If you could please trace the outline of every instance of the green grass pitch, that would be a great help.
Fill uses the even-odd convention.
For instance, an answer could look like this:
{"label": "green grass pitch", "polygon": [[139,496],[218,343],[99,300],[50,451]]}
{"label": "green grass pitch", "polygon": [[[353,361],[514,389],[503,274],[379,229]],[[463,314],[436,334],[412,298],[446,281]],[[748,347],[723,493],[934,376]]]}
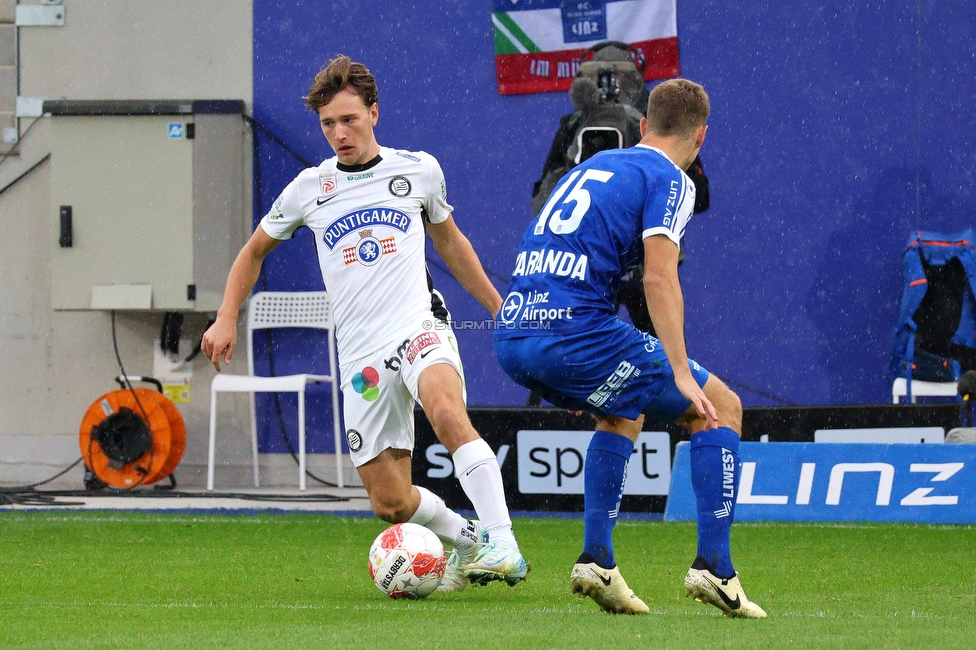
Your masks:
{"label": "green grass pitch", "polygon": [[615,529],[617,560],[626,579],[652,610],[649,616],[610,616],[569,593],[568,574],[581,545],[582,519],[516,519],[516,531],[532,569],[526,582],[514,589],[498,584],[413,601],[393,601],[373,587],[366,568],[368,547],[385,524],[370,518],[301,514],[224,515],[93,512],[8,512],[0,512],[0,648],[154,648],[451,648],[486,649],[601,648],[972,648],[976,634],[976,526],[737,524],[733,531],[734,558],[748,595],[770,613],[766,620],[729,620],[716,609],[685,598],[681,581],[695,553],[694,525],[622,520]]}

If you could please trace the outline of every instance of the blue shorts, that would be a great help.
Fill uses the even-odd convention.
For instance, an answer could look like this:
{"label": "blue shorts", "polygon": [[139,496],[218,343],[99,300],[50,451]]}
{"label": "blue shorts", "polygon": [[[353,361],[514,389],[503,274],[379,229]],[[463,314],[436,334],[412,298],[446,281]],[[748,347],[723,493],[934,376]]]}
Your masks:
{"label": "blue shorts", "polygon": [[[676,387],[671,366],[659,340],[613,317],[599,327],[583,332],[553,336],[535,336],[495,340],[496,352],[501,366],[517,383],[538,393],[547,401],[562,408],[585,411],[599,415],[610,415],[636,420],[642,413],[672,422],[685,412],[691,404]],[[690,370],[698,385],[703,387],[710,373],[695,362],[689,359]]]}

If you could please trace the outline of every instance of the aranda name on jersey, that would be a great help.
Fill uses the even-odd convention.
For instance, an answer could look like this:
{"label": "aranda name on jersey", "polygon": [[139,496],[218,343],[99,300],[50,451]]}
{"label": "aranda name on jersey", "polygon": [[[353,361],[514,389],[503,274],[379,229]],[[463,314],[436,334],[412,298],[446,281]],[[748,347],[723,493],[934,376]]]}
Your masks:
{"label": "aranda name on jersey", "polygon": [[388,226],[406,233],[411,223],[411,218],[406,214],[398,210],[385,208],[370,208],[359,210],[339,217],[329,225],[323,236],[323,240],[330,250],[346,235],[364,226]]}
{"label": "aranda name on jersey", "polygon": [[523,276],[544,273],[552,274],[563,277],[569,277],[586,281],[587,261],[587,255],[577,255],[571,252],[542,249],[538,251],[521,251],[517,257],[516,266],[513,276]]}

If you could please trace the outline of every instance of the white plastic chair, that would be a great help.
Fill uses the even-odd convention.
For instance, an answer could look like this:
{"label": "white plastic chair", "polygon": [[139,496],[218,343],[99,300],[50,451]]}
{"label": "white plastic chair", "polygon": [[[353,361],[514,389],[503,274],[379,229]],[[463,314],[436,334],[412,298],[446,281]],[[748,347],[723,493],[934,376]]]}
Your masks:
{"label": "white plastic chair", "polygon": [[[916,403],[918,397],[958,397],[958,382],[932,382],[916,380],[913,379],[911,384],[912,392],[912,397],[911,402]],[[907,380],[903,377],[894,378],[892,389],[893,404],[899,404],[902,397],[907,397]]]}
{"label": "white plastic chair", "polygon": [[[258,450],[254,392],[294,392],[298,393],[299,459],[299,489],[306,490],[305,388],[310,383],[331,383],[334,438],[336,451],[337,487],[344,487],[342,472],[342,432],[340,424],[338,366],[331,303],[327,292],[259,292],[252,296],[248,305],[247,326],[248,375],[219,374],[214,377],[211,386],[211,398],[207,490],[213,490],[216,428],[216,401],[218,392],[246,392],[251,394],[251,443],[254,485],[259,488]],[[282,376],[256,376],[254,369],[253,334],[255,330],[272,328],[311,328],[327,330],[330,371],[328,375],[301,374]]]}

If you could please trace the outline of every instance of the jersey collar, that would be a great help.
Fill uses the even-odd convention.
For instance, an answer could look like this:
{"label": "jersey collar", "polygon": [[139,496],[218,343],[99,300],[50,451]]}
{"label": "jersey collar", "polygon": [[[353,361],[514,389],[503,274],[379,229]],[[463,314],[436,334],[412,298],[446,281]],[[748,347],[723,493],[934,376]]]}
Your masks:
{"label": "jersey collar", "polygon": [[365,163],[354,165],[347,165],[337,162],[336,167],[339,171],[348,172],[361,172],[369,169],[379,164],[382,160],[382,156],[378,153],[377,156]]}

